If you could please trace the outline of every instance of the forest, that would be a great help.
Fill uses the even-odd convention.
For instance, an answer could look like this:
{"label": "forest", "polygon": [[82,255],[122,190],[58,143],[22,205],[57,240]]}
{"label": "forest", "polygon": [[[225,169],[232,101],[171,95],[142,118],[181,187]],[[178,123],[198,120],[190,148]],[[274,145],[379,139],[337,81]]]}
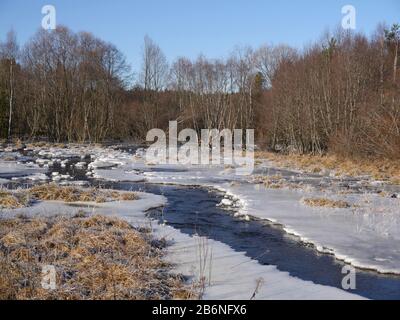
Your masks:
{"label": "forest", "polygon": [[262,46],[258,48],[236,47],[227,58],[213,59],[201,55],[194,59],[179,57],[169,62],[161,49],[148,35],[143,40],[141,70],[132,70],[123,53],[112,44],[104,41],[87,32],[76,33],[62,26],[52,31],[39,30],[24,46],[19,46],[16,34],[11,30],[0,44],[0,137],[4,139],[46,140],[60,142],[144,141],[148,130],[155,128],[167,129],[169,120],[177,120],[179,128],[254,129],[258,147],[274,151],[317,154],[332,153],[353,157],[384,157],[392,159],[400,159],[400,86],[399,63],[400,24],[389,26],[381,24],[371,36],[340,29],[324,33],[320,39],[300,50],[284,44]]}

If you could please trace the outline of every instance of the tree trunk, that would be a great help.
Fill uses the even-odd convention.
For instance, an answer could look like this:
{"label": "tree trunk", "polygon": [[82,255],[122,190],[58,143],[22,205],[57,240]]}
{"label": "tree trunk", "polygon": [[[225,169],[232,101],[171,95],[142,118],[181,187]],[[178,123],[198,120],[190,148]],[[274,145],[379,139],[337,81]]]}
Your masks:
{"label": "tree trunk", "polygon": [[10,87],[9,106],[9,114],[8,129],[8,133],[7,138],[10,139],[11,135],[12,114],[13,108],[13,62],[11,58],[10,65]]}
{"label": "tree trunk", "polygon": [[395,48],[394,62],[393,69],[393,80],[395,84],[396,82],[397,67],[398,53],[399,41],[396,41]]}

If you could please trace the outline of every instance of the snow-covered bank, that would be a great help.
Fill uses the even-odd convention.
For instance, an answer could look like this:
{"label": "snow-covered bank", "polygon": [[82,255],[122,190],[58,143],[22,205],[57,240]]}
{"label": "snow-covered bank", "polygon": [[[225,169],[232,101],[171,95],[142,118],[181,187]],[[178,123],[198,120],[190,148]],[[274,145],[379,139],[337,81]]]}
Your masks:
{"label": "snow-covered bank", "polygon": [[[382,273],[400,273],[400,232],[399,228],[400,218],[398,209],[399,205],[398,199],[391,199],[383,200],[371,195],[366,197],[368,202],[365,207],[357,208],[330,209],[324,208],[311,208],[302,204],[301,200],[304,196],[304,192],[293,190],[278,190],[268,189],[261,186],[253,186],[245,185],[233,186],[225,185],[220,188],[241,199],[244,205],[240,213],[252,215],[282,224],[286,232],[299,236],[305,242],[315,244],[316,249],[322,252],[333,254],[338,258],[357,267],[376,270]],[[383,202],[384,209],[381,209],[379,201]]]}
{"label": "snow-covered bank", "polygon": [[39,201],[30,206],[16,209],[2,209],[0,212],[0,218],[8,218],[23,215],[29,217],[35,216],[74,215],[81,211],[87,212],[88,214],[96,213],[108,215],[115,215],[133,218],[136,226],[144,226],[149,223],[149,219],[145,217],[145,212],[150,209],[162,206],[167,202],[164,196],[157,195],[141,192],[134,192],[138,196],[137,200],[118,201],[100,202],[71,202],[67,203],[62,201]]}
{"label": "snow-covered bank", "polygon": [[305,281],[291,276],[286,272],[281,272],[274,266],[263,266],[256,261],[220,242],[198,236],[190,237],[169,226],[157,226],[155,231],[157,235],[173,241],[167,248],[168,252],[167,260],[176,265],[177,271],[186,274],[192,275],[197,281],[204,276],[205,290],[203,299],[239,299],[248,300],[254,295],[255,299],[339,299],[362,299],[361,297],[333,287],[318,285],[310,281]]}

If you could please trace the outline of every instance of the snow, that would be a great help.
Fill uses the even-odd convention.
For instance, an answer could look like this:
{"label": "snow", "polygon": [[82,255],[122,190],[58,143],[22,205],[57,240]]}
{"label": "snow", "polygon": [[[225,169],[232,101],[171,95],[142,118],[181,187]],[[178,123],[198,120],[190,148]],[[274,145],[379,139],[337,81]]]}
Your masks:
{"label": "snow", "polygon": [[118,165],[117,163],[104,161],[99,161],[97,160],[91,163],[90,162],[89,168],[93,168],[102,169],[110,168],[115,166]]}
{"label": "snow", "polygon": [[[302,241],[314,244],[317,250],[334,254],[339,259],[358,267],[373,269],[383,273],[400,273],[400,252],[398,244],[400,240],[400,218],[398,209],[386,214],[379,213],[376,198],[368,207],[362,208],[331,209],[311,208],[302,204],[301,200],[304,195],[302,191],[288,190],[276,190],[246,185],[240,186],[228,186],[222,187],[236,196],[244,200],[245,205],[239,212],[266,219],[283,225],[286,232],[299,236]],[[385,203],[386,209],[393,208],[399,208],[400,202],[387,199]]]}
{"label": "snow", "polygon": [[95,156],[95,160],[89,164],[89,168],[99,169],[103,169],[110,168],[116,166],[121,166],[127,163],[127,161],[130,157],[120,152],[111,149],[106,152],[101,152]]}
{"label": "snow", "polygon": [[67,186],[88,186],[91,184],[87,181],[81,180],[77,180],[75,181],[63,181],[59,183],[60,185]]}
{"label": "snow", "polygon": [[93,177],[98,179],[102,179],[115,182],[127,181],[136,182],[144,181],[144,177],[138,173],[134,171],[130,170],[125,170],[121,168],[116,168],[112,170],[100,169],[98,169],[94,170]]}
{"label": "snow", "polygon": [[24,179],[26,179],[34,181],[44,181],[49,180],[49,178],[46,174],[42,173],[37,173],[24,177]]}
{"label": "snow", "polygon": [[173,239],[171,245],[167,247],[167,260],[177,266],[176,270],[184,274],[189,274],[198,281],[200,277],[206,277],[204,299],[219,300],[227,299],[232,300],[238,299],[249,300],[253,294],[259,282],[260,287],[254,299],[282,299],[286,300],[297,299],[325,299],[329,300],[340,299],[362,299],[361,297],[333,287],[319,285],[290,276],[288,273],[279,271],[275,266],[264,266],[220,242],[196,236],[192,237],[185,235],[170,227],[163,227],[155,232],[160,236],[164,236],[168,239]]}
{"label": "snow", "polygon": [[0,178],[0,186],[2,184],[6,184],[10,182],[10,180],[6,179]]}
{"label": "snow", "polygon": [[20,177],[29,175],[40,172],[44,171],[38,167],[34,165],[25,164],[13,162],[11,161],[6,161],[0,160],[0,177],[3,178]]}
{"label": "snow", "polygon": [[219,205],[222,206],[232,206],[233,204],[232,200],[224,198],[225,199],[222,199]]}
{"label": "snow", "polygon": [[41,216],[45,216],[64,215],[69,216],[74,215],[80,211],[84,211],[90,214],[100,214],[117,216],[128,219],[136,226],[144,226],[149,223],[149,219],[145,216],[145,212],[150,209],[162,206],[166,203],[166,198],[162,196],[141,192],[134,192],[138,195],[138,200],[120,201],[113,201],[100,203],[94,202],[73,202],[67,203],[60,201],[38,201],[31,206],[15,209],[2,209],[0,212],[0,218],[6,218],[15,217],[21,214],[28,217]]}
{"label": "snow", "polygon": [[84,168],[86,166],[86,162],[79,162],[75,164],[75,167],[78,168]]}

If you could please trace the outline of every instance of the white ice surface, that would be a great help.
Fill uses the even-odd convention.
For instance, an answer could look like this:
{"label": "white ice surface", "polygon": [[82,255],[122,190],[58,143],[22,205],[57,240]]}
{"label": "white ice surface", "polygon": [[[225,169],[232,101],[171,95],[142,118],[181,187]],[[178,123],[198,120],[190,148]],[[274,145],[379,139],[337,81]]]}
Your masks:
{"label": "white ice surface", "polygon": [[10,181],[11,180],[7,179],[0,178],[0,185],[3,184],[9,183]]}
{"label": "white ice surface", "polygon": [[143,176],[134,171],[121,168],[114,168],[112,169],[96,169],[92,172],[94,172],[93,177],[98,179],[102,179],[115,182],[127,181],[136,182],[143,181],[145,180]]}
{"label": "white ice surface", "polygon": [[43,169],[40,168],[35,165],[31,165],[13,162],[14,161],[6,161],[0,160],[0,176],[5,177],[3,178],[14,177],[19,177],[34,174],[39,172],[43,172]]}
{"label": "white ice surface", "polygon": [[341,299],[362,299],[361,297],[333,287],[318,285],[310,281],[305,281],[291,276],[286,272],[281,272],[274,266],[265,266],[239,252],[235,251],[227,245],[220,242],[195,236],[191,237],[180,232],[170,227],[159,227],[156,233],[160,236],[164,235],[168,239],[173,238],[172,245],[167,247],[167,260],[176,265],[179,272],[191,276],[198,281],[201,277],[205,277],[205,290],[203,299],[226,299],[230,300],[237,299],[247,300],[252,297],[259,281],[260,286],[254,299],[281,299],[285,300],[300,299],[326,299],[330,300]]}
{"label": "white ice surface", "polygon": [[400,273],[400,228],[399,203],[398,199],[388,199],[384,201],[385,213],[380,210],[376,199],[364,207],[355,210],[350,208],[344,209],[334,209],[312,208],[306,206],[301,203],[301,199],[306,196],[303,191],[267,189],[263,187],[251,185],[225,185],[220,188],[241,199],[244,204],[241,213],[267,219],[282,224],[287,232],[299,236],[303,241],[314,244],[319,251],[332,253],[339,259],[358,267],[373,269],[383,273]]}

